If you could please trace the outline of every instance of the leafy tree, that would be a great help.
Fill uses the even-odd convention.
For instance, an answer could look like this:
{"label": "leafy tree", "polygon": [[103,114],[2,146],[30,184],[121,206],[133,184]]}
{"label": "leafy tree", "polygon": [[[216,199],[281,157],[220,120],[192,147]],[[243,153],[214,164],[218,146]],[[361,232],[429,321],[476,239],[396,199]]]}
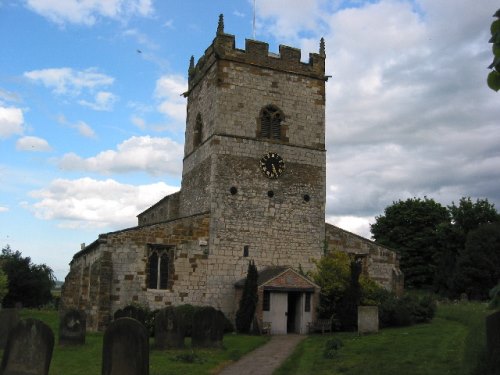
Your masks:
{"label": "leafy tree", "polygon": [[449,214],[445,207],[431,199],[424,197],[424,199],[414,198],[396,202],[386,208],[383,215],[376,217],[376,222],[371,225],[371,233],[377,243],[392,248],[401,256],[400,265],[405,277],[405,283],[407,288],[427,288],[433,286],[433,279],[435,266],[435,254],[437,250],[437,226],[449,223]]}
{"label": "leafy tree", "polygon": [[309,274],[312,278],[321,288],[319,305],[318,306],[318,315],[322,318],[329,318],[334,315],[335,324],[339,324],[342,328],[347,330],[355,328],[357,323],[357,308],[360,303],[368,305],[378,305],[380,297],[384,289],[378,284],[362,273],[362,263],[358,260],[354,260],[346,253],[339,251],[333,251],[316,262],[316,270]]}
{"label": "leafy tree", "polygon": [[494,15],[497,19],[492,23],[490,28],[492,37],[488,42],[493,43],[492,49],[493,53],[493,61],[488,68],[493,70],[489,74],[487,79],[487,83],[490,88],[495,91],[500,91],[500,8]]}
{"label": "leafy tree", "polygon": [[321,287],[320,298],[318,309],[318,313],[321,318],[329,318],[335,314],[341,299],[348,287],[350,278],[350,260],[348,254],[338,251],[334,251],[327,255],[316,261],[316,270],[310,274],[315,283]]}
{"label": "leafy tree", "polygon": [[242,296],[239,303],[239,308],[236,314],[236,328],[239,333],[249,333],[254,316],[258,300],[258,271],[253,261],[250,261],[249,263]]}
{"label": "leafy tree", "polygon": [[488,199],[478,199],[474,203],[469,196],[468,198],[462,197],[457,206],[454,201],[448,208],[450,215],[450,222],[441,225],[437,228],[438,236],[438,246],[439,250],[435,258],[437,266],[434,281],[436,290],[445,295],[452,296],[458,293],[453,284],[457,258],[460,252],[464,250],[468,234],[483,224],[495,222],[500,220],[500,218],[493,204],[489,203]]}
{"label": "leafy tree", "polygon": [[32,263],[30,257],[23,257],[20,251],[12,251],[8,245],[2,250],[0,257],[0,263],[4,272],[8,278],[8,292],[3,301],[4,306],[8,307],[12,307],[19,303],[26,307],[38,307],[51,301],[52,298],[51,291],[54,285],[55,277],[51,268],[44,264],[37,265]]}
{"label": "leafy tree", "polygon": [[350,262],[350,271],[349,284],[344,294],[340,300],[337,309],[337,313],[338,319],[343,330],[351,331],[357,329],[357,310],[361,300],[362,294],[360,281],[360,277],[362,270],[362,262],[358,259],[352,259]]}
{"label": "leafy tree", "polygon": [[7,276],[0,267],[0,307],[1,307],[3,299],[8,292],[8,280]]}
{"label": "leafy tree", "polygon": [[454,280],[455,287],[457,292],[465,292],[472,299],[476,299],[483,300],[488,298],[488,292],[500,281],[500,222],[495,222],[482,225],[468,234],[464,249],[459,254],[457,261],[457,267]]}

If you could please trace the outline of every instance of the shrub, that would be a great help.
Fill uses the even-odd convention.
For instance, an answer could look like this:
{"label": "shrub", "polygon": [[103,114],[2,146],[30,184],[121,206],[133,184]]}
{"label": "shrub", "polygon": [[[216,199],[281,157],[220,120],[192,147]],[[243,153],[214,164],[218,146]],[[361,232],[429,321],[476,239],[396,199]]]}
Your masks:
{"label": "shrub", "polygon": [[407,294],[400,298],[398,298],[392,294],[387,294],[384,298],[379,306],[379,323],[381,327],[402,326],[406,326],[418,323],[430,322],[436,313],[437,307],[435,300],[429,296],[418,297],[414,295]]}
{"label": "shrub", "polygon": [[334,358],[337,354],[338,350],[343,346],[343,342],[338,338],[331,338],[333,339],[328,339],[325,343],[325,347],[323,353],[323,357],[329,359],[330,359]]}
{"label": "shrub", "polygon": [[489,295],[490,299],[489,308],[495,309],[500,308],[500,283],[493,288],[489,291]]}

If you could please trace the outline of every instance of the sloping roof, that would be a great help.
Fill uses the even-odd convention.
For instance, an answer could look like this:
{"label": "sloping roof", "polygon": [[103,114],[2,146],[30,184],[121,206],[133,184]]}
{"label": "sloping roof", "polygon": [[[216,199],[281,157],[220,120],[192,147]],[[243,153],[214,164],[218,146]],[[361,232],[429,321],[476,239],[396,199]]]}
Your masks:
{"label": "sloping roof", "polygon": [[[283,274],[289,270],[295,273],[308,282],[312,285],[317,287],[317,285],[305,276],[300,274],[292,268],[288,266],[270,266],[265,268],[258,272],[257,286],[261,286],[278,277]],[[243,288],[245,283],[246,278],[242,278],[235,283],[235,288]]]}

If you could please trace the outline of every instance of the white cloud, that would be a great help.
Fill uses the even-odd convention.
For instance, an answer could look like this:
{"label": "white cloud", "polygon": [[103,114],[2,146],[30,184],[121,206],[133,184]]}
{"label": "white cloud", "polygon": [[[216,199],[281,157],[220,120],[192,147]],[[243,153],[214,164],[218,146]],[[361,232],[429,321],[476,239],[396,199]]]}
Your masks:
{"label": "white cloud", "polygon": [[143,118],[136,116],[132,116],[131,118],[131,122],[139,129],[144,131],[146,128],[146,122]]}
{"label": "white cloud", "polygon": [[155,50],[159,48],[159,46],[155,43],[144,33],[136,29],[128,29],[123,32],[123,35],[135,39],[138,44]]}
{"label": "white cloud", "polygon": [[66,67],[62,68],[53,68],[29,71],[24,73],[25,77],[34,81],[39,82],[57,94],[71,94],[78,95],[83,89],[90,90],[100,87],[104,87],[112,85],[114,81],[114,78],[102,73],[99,73],[96,68],[90,68],[80,71],[74,70],[71,68]]}
{"label": "white cloud", "polygon": [[91,26],[100,18],[120,19],[136,15],[141,16],[150,16],[153,12],[152,0],[109,0],[105,1],[99,0],[27,0],[26,4],[28,8],[53,22],[61,25],[68,23],[81,24]]}
{"label": "white cloud", "polygon": [[[308,1],[307,6],[299,7],[297,3],[280,1],[258,3],[257,14],[262,31],[273,34],[280,43],[295,42],[306,52],[316,52],[320,36],[326,39],[326,74],[333,75],[326,85],[326,147],[328,151],[327,180],[327,215],[356,233],[366,232],[365,221],[383,213],[384,208],[396,200],[425,195],[447,205],[463,196],[483,197],[500,206],[500,170],[497,166],[500,161],[500,108],[497,94],[487,88],[485,81],[491,57],[491,45],[487,44],[491,14],[499,7],[494,0],[484,0],[480,7],[473,1],[438,0],[351,2]],[[361,218],[357,225],[354,218]]]}
{"label": "white cloud", "polygon": [[111,179],[101,181],[88,178],[83,178],[75,180],[56,179],[47,188],[31,192],[30,195],[38,201],[31,206],[24,205],[35,213],[36,217],[45,220],[54,220],[59,221],[61,227],[74,228],[95,228],[110,227],[118,229],[137,225],[136,215],[155,203],[166,195],[177,191],[178,187],[169,186],[162,182],[146,185],[135,186],[121,183]]}
{"label": "white cloud", "polygon": [[[0,88],[0,99],[12,102],[20,102],[21,100],[20,96],[16,93],[5,90]],[[0,105],[2,104],[0,101]]]}
{"label": "white cloud", "polygon": [[100,91],[96,94],[93,102],[89,102],[85,100],[80,100],[78,104],[88,107],[97,111],[111,111],[115,102],[118,100],[117,96],[110,92],[104,91]]}
{"label": "white cloud", "polygon": [[59,162],[60,169],[69,170],[79,170],[104,174],[115,173],[122,173],[142,171],[152,175],[170,174],[171,175],[180,176],[182,163],[183,146],[175,142],[168,138],[155,138],[148,136],[141,137],[132,137],[117,146],[117,150],[110,150],[104,151],[93,157],[87,158],[83,158],[73,153],[66,154]]}
{"label": "white cloud", "polygon": [[1,206],[0,207],[0,213],[9,211],[9,208]]}
{"label": "white cloud", "polygon": [[345,216],[326,216],[326,222],[330,223],[339,227],[345,230],[367,238],[371,238],[370,229],[370,223],[374,223],[374,217]]}
{"label": "white cloud", "polygon": [[12,107],[6,107],[0,106],[0,138],[7,138],[13,135],[18,135],[23,133],[24,129],[24,119],[23,112],[20,108]]}
{"label": "white cloud", "polygon": [[79,134],[87,138],[95,138],[96,136],[95,132],[94,131],[88,124],[83,121],[80,121],[75,124],[71,125],[74,128],[79,132]]}
{"label": "white cloud", "polygon": [[158,106],[158,110],[169,117],[170,119],[174,120],[177,125],[183,128],[185,122],[186,112],[186,101],[182,94],[187,91],[188,84],[186,80],[183,76],[175,75],[165,75],[156,81],[155,97],[161,101]]}
{"label": "white cloud", "polygon": [[33,136],[24,136],[26,137],[19,138],[16,143],[16,149],[20,151],[25,151],[44,152],[51,151],[52,149],[49,144],[45,139]]}

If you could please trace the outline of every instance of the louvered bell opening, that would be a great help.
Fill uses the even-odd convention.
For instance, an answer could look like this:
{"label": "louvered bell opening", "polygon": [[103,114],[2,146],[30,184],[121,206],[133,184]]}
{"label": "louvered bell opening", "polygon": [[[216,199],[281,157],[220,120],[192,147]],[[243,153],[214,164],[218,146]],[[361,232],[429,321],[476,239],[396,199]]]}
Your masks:
{"label": "louvered bell opening", "polygon": [[280,139],[281,137],[281,119],[279,115],[279,113],[275,113],[273,117],[271,122],[271,126],[272,138],[275,139]]}
{"label": "louvered bell opening", "polygon": [[272,119],[270,114],[266,111],[267,112],[264,112],[261,118],[261,137],[264,138],[269,138],[271,137]]}

